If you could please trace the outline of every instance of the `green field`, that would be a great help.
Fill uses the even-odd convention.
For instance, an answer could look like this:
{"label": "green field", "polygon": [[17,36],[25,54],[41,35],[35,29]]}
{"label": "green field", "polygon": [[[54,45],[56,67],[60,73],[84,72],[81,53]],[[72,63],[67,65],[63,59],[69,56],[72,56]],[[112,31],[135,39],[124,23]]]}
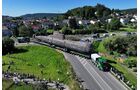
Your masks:
{"label": "green field", "polygon": [[[37,77],[48,79],[54,80],[56,81],[60,81],[66,84],[73,90],[79,90],[79,86],[77,82],[74,79],[74,78],[71,66],[69,62],[67,62],[62,54],[51,48],[45,46],[41,46],[37,45],[35,46],[26,46],[18,47],[18,48],[23,50],[21,51],[20,49],[20,53],[10,54],[12,55],[6,55],[2,57],[3,59],[3,63],[5,63],[4,67],[3,65],[2,67],[4,71],[7,70],[7,69],[9,65],[9,61],[13,61],[14,63],[15,64],[11,65],[10,71],[12,72],[16,72],[29,74],[33,74]],[[42,71],[43,73],[40,72]],[[22,52],[23,51],[25,52]]]}

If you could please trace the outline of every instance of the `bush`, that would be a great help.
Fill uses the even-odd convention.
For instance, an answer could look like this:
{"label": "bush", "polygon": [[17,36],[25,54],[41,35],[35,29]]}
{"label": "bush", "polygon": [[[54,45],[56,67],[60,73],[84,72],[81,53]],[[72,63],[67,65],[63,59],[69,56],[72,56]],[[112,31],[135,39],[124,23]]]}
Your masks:
{"label": "bush", "polygon": [[14,50],[14,41],[8,37],[3,37],[2,42],[2,53],[3,55],[9,53]]}
{"label": "bush", "polygon": [[91,32],[93,31],[89,30],[78,29],[74,30],[73,29],[72,34],[91,34]]}
{"label": "bush", "polygon": [[65,26],[64,26],[61,31],[63,34],[72,34],[72,30],[69,28]]}
{"label": "bush", "polygon": [[137,54],[136,50],[137,52],[137,45],[136,40],[137,42],[136,36],[117,36],[119,37],[114,37],[108,38],[103,41],[103,43],[106,49],[110,51],[116,51],[117,53],[124,54],[131,56],[136,56]]}
{"label": "bush", "polygon": [[126,64],[128,68],[136,67],[137,65],[137,61],[135,60],[129,60],[129,59],[125,61],[125,65]]}
{"label": "bush", "polygon": [[107,25],[107,29],[110,30],[119,30],[119,29],[121,26],[120,20],[116,18],[113,18],[109,24]]}
{"label": "bush", "polygon": [[19,30],[19,36],[24,37],[29,36],[27,37],[32,37],[33,33],[34,34],[33,30],[30,26],[28,27],[24,26],[23,24],[22,26],[20,26],[18,30]]}
{"label": "bush", "polygon": [[99,41],[93,41],[92,46],[93,47],[92,50],[94,52],[98,52],[98,48],[100,43]]}
{"label": "bush", "polygon": [[137,72],[137,68],[133,68],[133,72]]}

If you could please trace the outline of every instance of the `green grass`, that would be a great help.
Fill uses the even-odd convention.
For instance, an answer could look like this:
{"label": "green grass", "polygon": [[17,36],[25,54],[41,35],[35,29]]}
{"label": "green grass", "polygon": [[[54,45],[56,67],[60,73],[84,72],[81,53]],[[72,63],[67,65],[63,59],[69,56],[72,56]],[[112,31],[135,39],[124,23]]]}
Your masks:
{"label": "green grass", "polygon": [[126,28],[120,28],[119,32],[120,31],[124,31],[131,32],[136,32],[136,29],[133,29],[128,27]]}
{"label": "green grass", "polygon": [[[17,58],[13,58],[9,57],[9,55],[6,55],[2,57],[4,62],[7,64],[9,64],[9,61],[14,61],[14,65],[11,66],[10,71],[12,72],[16,72],[29,74],[33,74],[37,77],[58,81],[58,78],[64,83],[69,85],[72,90],[75,90],[75,88],[79,90],[78,84],[77,83],[73,78],[73,73],[70,65],[69,62],[67,62],[62,54],[51,48],[44,46],[39,46],[35,45],[37,46],[27,46],[17,47],[20,48],[27,50],[26,52],[23,52],[10,55],[10,56],[15,57]],[[1,67],[3,68],[4,72],[5,71],[9,65],[5,65]],[[40,67],[39,64],[42,64],[43,66],[44,67]],[[41,74],[41,71],[43,71],[43,74]],[[67,75],[67,72],[69,72],[69,75]]]}
{"label": "green grass", "polygon": [[33,90],[34,88],[30,85],[21,84],[19,85],[14,85],[8,90]]}
{"label": "green grass", "polygon": [[49,29],[48,28],[47,33],[53,33],[55,31],[53,29]]}
{"label": "green grass", "polygon": [[5,90],[13,84],[12,80],[10,80],[2,79],[2,90]]}
{"label": "green grass", "polygon": [[107,51],[104,46],[102,41],[101,43],[100,41],[99,47],[98,45],[97,51],[100,52],[106,53]]}

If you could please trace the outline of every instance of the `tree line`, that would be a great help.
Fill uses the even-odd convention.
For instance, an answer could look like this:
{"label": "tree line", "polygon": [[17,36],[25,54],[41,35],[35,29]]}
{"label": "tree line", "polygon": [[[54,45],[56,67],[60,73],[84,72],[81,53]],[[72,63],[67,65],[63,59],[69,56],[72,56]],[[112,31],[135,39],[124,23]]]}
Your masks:
{"label": "tree line", "polygon": [[93,7],[94,6],[87,6],[75,8],[67,11],[64,15],[67,19],[68,16],[74,16],[81,17],[83,19],[96,19],[104,17],[106,17],[111,14],[111,9],[110,9],[105,6],[101,4],[97,4],[97,5]]}

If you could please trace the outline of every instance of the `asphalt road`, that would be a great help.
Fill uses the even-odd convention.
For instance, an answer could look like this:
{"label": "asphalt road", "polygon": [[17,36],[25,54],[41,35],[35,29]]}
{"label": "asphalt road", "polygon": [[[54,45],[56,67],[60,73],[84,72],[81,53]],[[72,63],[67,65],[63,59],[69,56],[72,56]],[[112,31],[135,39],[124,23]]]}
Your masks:
{"label": "asphalt road", "polygon": [[64,52],[64,55],[66,59],[70,62],[73,67],[73,68],[76,73],[78,77],[83,78],[81,79],[85,82],[83,82],[83,86],[87,89],[92,90],[127,90],[127,88],[122,85],[117,79],[108,72],[104,72],[97,69],[99,68],[97,68],[92,64],[91,60],[85,59],[78,56],[67,53]]}

